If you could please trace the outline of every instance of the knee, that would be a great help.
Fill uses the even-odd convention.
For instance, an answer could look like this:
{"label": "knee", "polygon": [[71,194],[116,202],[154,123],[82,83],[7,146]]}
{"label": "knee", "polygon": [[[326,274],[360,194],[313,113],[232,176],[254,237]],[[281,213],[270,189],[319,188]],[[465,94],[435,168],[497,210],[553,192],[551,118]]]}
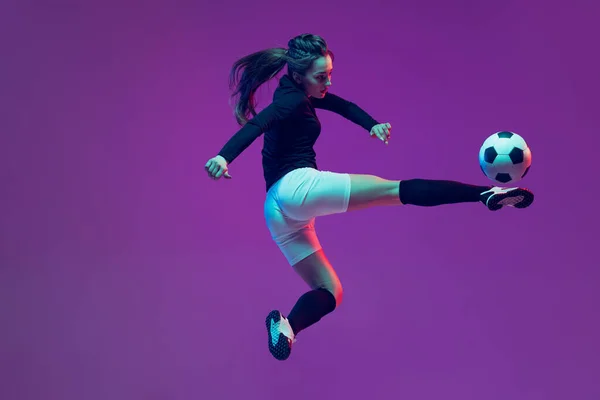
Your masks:
{"label": "knee", "polygon": [[343,288],[340,286],[339,288],[334,295],[334,296],[336,299],[336,308],[339,307],[342,302],[343,296]]}
{"label": "knee", "polygon": [[342,302],[343,298],[343,288],[340,282],[338,281],[337,283],[326,289],[332,294],[335,299],[335,308],[339,307]]}
{"label": "knee", "polygon": [[328,283],[328,284],[313,288],[318,289],[326,291],[332,296],[335,301],[331,308],[335,309],[341,305],[343,298],[343,288],[339,282],[335,284]]}

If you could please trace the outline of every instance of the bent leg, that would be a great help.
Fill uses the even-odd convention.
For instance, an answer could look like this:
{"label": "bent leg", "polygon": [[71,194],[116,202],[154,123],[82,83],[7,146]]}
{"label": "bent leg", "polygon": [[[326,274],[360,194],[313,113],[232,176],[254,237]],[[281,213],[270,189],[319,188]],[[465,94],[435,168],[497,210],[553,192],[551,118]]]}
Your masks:
{"label": "bent leg", "polygon": [[274,310],[269,313],[266,320],[266,325],[268,336],[269,350],[274,357],[279,360],[285,360],[290,356],[293,344],[298,333],[321,320],[326,315],[334,311],[341,301],[342,295],[342,289],[337,275],[321,249],[292,265],[293,267],[312,290],[305,293],[300,297],[286,318],[280,311]]}
{"label": "bent leg", "polygon": [[307,284],[312,290],[320,289],[324,289],[330,292],[334,297],[336,301],[336,307],[341,304],[343,296],[343,291],[341,283],[336,272],[322,249],[320,249],[292,266],[296,272]]}
{"label": "bent leg", "polygon": [[[265,218],[272,237],[289,264],[306,283],[311,290],[300,297],[290,313],[287,320],[279,311],[275,310],[267,316],[267,328],[269,332],[270,350],[277,359],[284,359],[288,357],[295,334],[318,321],[325,315],[333,311],[342,300],[342,288],[338,277],[322,249],[315,230],[315,218],[305,221],[298,221],[285,216],[273,196],[268,195],[265,204]],[[278,329],[289,341],[272,343],[270,339],[279,337]],[[271,326],[276,327],[271,331]]]}
{"label": "bent leg", "polygon": [[341,303],[343,295],[343,290],[339,279],[331,264],[325,255],[322,248],[314,253],[295,264],[293,268],[312,290],[305,293],[299,298],[287,317],[293,331],[296,335],[301,331],[321,320],[321,318],[335,310]]}

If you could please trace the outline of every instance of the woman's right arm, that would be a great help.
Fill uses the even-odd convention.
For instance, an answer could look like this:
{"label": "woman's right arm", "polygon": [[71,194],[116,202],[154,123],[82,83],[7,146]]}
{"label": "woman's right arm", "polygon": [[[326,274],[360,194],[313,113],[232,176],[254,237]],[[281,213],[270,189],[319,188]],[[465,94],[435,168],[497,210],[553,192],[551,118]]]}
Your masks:
{"label": "woman's right arm", "polygon": [[218,153],[227,163],[231,163],[263,133],[271,128],[273,124],[288,117],[307,99],[299,93],[292,92],[288,95],[284,95],[277,99],[251,119],[239,130],[232,136]]}

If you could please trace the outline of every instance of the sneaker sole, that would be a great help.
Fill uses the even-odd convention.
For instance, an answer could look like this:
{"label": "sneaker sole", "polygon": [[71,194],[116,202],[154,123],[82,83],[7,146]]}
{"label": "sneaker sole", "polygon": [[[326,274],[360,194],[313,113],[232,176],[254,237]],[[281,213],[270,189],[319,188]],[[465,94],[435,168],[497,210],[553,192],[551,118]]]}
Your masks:
{"label": "sneaker sole", "polygon": [[534,201],[534,196],[532,192],[526,189],[518,188],[513,190],[503,193],[496,194],[490,197],[488,204],[488,208],[493,211],[497,211],[505,206],[515,207],[520,209],[529,207]]}
{"label": "sneaker sole", "polygon": [[271,321],[276,322],[280,321],[280,317],[281,315],[279,311],[273,309],[268,315],[265,322],[268,335],[268,344],[269,350],[275,359],[280,360],[285,360],[289,357],[291,353],[291,349],[287,337],[282,333],[279,334],[278,343],[274,346],[272,345],[271,328],[270,330]]}

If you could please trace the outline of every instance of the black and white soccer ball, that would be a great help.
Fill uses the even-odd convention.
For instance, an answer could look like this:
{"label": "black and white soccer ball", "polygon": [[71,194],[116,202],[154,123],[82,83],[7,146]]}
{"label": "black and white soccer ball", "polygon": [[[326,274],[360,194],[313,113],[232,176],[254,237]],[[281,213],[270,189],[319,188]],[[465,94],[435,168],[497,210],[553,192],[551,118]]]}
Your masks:
{"label": "black and white soccer ball", "polygon": [[532,158],[531,151],[523,137],[513,132],[506,131],[502,131],[493,134],[484,141],[479,152],[479,161],[481,169],[486,176],[496,183],[503,185],[521,180],[528,172],[531,166]]}

